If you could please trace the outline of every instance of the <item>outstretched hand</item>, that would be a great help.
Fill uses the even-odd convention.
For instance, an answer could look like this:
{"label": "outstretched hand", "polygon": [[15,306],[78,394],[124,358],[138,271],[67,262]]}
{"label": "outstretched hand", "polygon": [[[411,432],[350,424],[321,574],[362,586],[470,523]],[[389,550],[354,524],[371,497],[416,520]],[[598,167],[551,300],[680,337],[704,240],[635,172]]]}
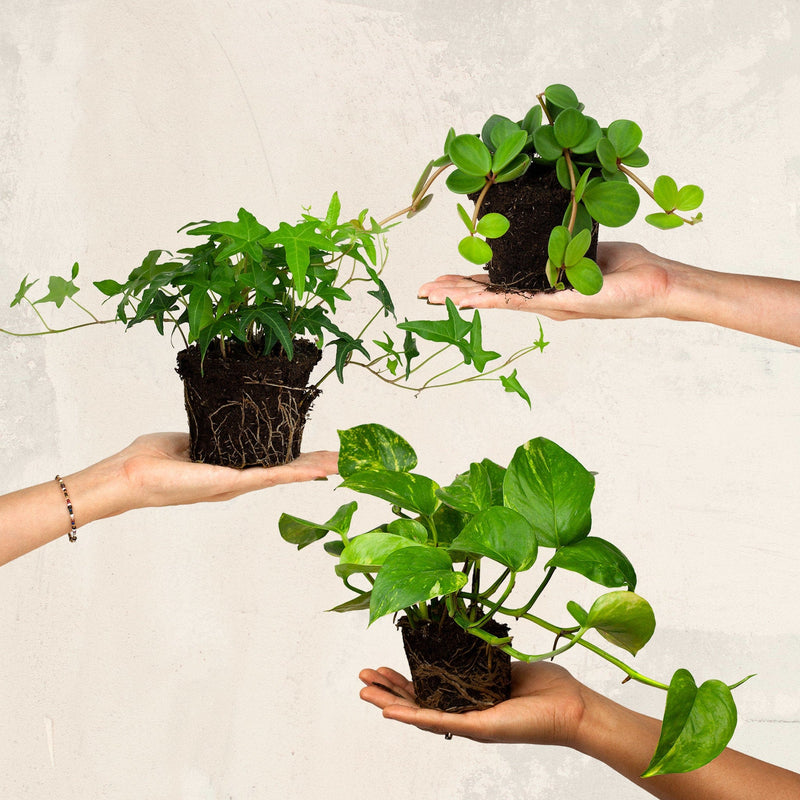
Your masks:
{"label": "outstretched hand", "polygon": [[488,309],[495,308],[527,311],[542,314],[556,320],[584,318],[632,318],[666,316],[672,271],[680,266],[650,252],[640,245],[622,242],[598,243],[597,260],[604,275],[603,287],[597,295],[585,296],[573,290],[548,293],[525,294],[497,292],[487,289],[488,277],[485,273],[470,276],[444,275],[420,287],[418,296],[433,304],[444,304],[446,298],[450,299],[460,308]]}
{"label": "outstretched hand", "polygon": [[157,433],[141,436],[110,460],[118,460],[130,495],[130,507],[163,506],[227,500],[247,492],[283,484],[324,478],[337,472],[337,453],[333,451],[320,451],[303,454],[288,464],[274,467],[253,467],[241,469],[190,462],[189,453],[190,441],[188,433]]}
{"label": "outstretched hand", "polygon": [[395,671],[386,667],[362,670],[359,677],[366,686],[360,692],[361,698],[383,710],[383,717],[402,722],[436,734],[452,734],[480,742],[572,745],[575,740],[585,707],[585,689],[565,668],[549,663],[528,664],[515,662],[512,666],[512,690],[510,699],[486,710],[456,713],[420,708],[415,701],[412,683]]}

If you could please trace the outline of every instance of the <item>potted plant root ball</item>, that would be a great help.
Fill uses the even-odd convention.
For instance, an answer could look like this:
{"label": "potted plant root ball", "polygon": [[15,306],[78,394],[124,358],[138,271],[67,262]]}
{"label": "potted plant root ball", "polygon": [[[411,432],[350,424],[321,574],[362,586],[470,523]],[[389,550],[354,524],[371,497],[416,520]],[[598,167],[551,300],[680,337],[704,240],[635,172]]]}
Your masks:
{"label": "potted plant root ball", "polygon": [[[357,501],[344,503],[323,523],[283,513],[278,524],[282,538],[302,549],[322,539],[325,551],[335,559],[335,571],[353,596],[332,611],[369,611],[369,623],[397,613],[419,705],[451,711],[486,708],[510,697],[510,659],[532,662],[551,659],[573,647],[584,647],[623,671],[628,678],[667,692],[661,738],[646,775],[688,771],[709,762],[723,750],[735,729],[736,713],[730,686],[714,679],[697,686],[688,670],[678,668],[669,684],[644,676],[604,649],[609,644],[635,655],[650,639],[656,626],[652,607],[635,591],[637,579],[633,565],[615,545],[591,533],[595,476],[558,445],[541,437],[520,445],[506,468],[488,459],[474,462],[445,486],[416,471],[417,455],[406,440],[383,426],[371,424],[340,431],[339,469],[343,487],[387,502],[385,523],[351,534]],[[565,597],[565,618],[555,623],[540,617],[536,605],[559,569],[576,573],[607,589],[585,607]],[[541,652],[526,653],[511,641],[539,630],[545,636]]]}
{"label": "potted plant root ball", "polygon": [[696,210],[703,201],[703,191],[693,184],[679,188],[670,176],[659,176],[651,189],[633,171],[650,163],[647,154],[641,149],[642,131],[636,123],[622,118],[603,128],[594,117],[586,115],[572,88],[556,83],[537,96],[538,102],[520,121],[493,114],[483,126],[480,135],[447,133],[443,155],[428,164],[414,191],[413,211],[422,210],[431,200],[428,191],[436,178],[452,168],[445,181],[450,190],[475,202],[471,213],[460,203],[456,206],[468,233],[458,245],[462,256],[475,265],[486,265],[491,283],[505,291],[532,292],[574,288],[583,294],[594,294],[602,287],[602,275],[595,259],[599,225],[619,228],[634,219],[640,200],[638,188],[653,199],[660,210],[645,217],[650,224],[665,229],[700,222],[702,214],[686,217],[683,212]]}

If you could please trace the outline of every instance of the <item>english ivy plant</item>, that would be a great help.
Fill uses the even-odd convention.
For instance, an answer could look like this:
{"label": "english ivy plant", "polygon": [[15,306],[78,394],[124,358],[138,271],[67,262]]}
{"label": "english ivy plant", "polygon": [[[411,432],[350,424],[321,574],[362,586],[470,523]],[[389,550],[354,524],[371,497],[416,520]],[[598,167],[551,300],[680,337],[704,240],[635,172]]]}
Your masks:
{"label": "english ivy plant", "polygon": [[429,191],[435,179],[447,171],[446,186],[456,194],[478,194],[472,214],[460,202],[456,207],[468,233],[457,246],[464,259],[481,266],[492,260],[491,240],[504,235],[509,230],[509,220],[498,212],[479,216],[484,199],[491,186],[520,179],[534,163],[553,168],[562,187],[571,193],[562,224],[554,228],[549,237],[547,263],[543,265],[551,288],[563,289],[565,277],[575,289],[584,294],[595,294],[602,286],[602,275],[596,262],[586,256],[591,243],[591,232],[595,223],[609,227],[622,227],[635,217],[641,200],[637,187],[654,201],[659,210],[644,217],[648,223],[664,230],[702,221],[702,212],[687,217],[685,213],[695,211],[703,201],[703,190],[695,185],[680,186],[668,175],[658,176],[651,189],[633,170],[649,165],[649,157],[640,146],[643,135],[638,123],[618,118],[605,127],[584,112],[584,106],[570,87],[554,83],[537,96],[538,103],[519,121],[495,113],[485,122],[479,135],[457,134],[451,127],[444,142],[444,154],[427,165],[414,190],[409,211],[416,214],[432,201]]}
{"label": "english ivy plant", "polygon": [[[410,444],[393,431],[374,423],[340,431],[339,470],[344,488],[380,498],[389,504],[386,522],[354,536],[351,532],[357,501],[345,502],[323,523],[283,513],[278,524],[282,538],[302,549],[322,539],[325,551],[335,558],[335,572],[354,596],[332,610],[341,612],[368,610],[370,623],[403,610],[413,626],[421,625],[443,609],[464,630],[526,663],[549,659],[575,646],[582,646],[618,667],[631,679],[666,691],[666,704],[660,740],[644,776],[691,771],[709,762],[722,751],[733,734],[737,716],[731,690],[744,681],[730,686],[719,680],[707,680],[698,687],[688,670],[678,669],[668,684],[644,676],[588,638],[591,633],[634,656],[649,641],[655,630],[655,616],[649,603],[636,592],[637,575],[629,559],[612,543],[592,534],[591,502],[595,486],[595,476],[557,444],[540,437],[520,445],[506,468],[488,459],[472,463],[447,486],[415,471],[418,459]],[[536,603],[559,569],[577,573],[607,589],[586,608],[571,599],[564,605],[568,621],[552,622],[534,614]],[[528,622],[557,636],[553,649],[538,654],[523,653],[512,645],[511,637],[500,638],[487,632],[486,622],[499,615]],[[534,593],[512,600],[518,576],[535,568],[544,572]]]}
{"label": "english ivy plant", "polygon": [[[33,288],[39,281],[24,277],[10,306],[26,304],[35,312],[44,329],[28,335],[0,329],[15,336],[57,333],[88,325],[118,322],[128,327],[151,321],[160,334],[177,332],[187,347],[195,342],[204,356],[213,345],[225,356],[232,342],[240,342],[253,356],[280,347],[291,361],[296,338],[307,334],[321,348],[331,345],[335,350],[334,364],[317,384],[334,372],[342,382],[347,364],[364,367],[385,382],[416,392],[473,380],[493,380],[530,403],[530,398],[509,366],[524,355],[547,345],[540,325],[538,340],[505,357],[484,347],[479,311],[466,320],[449,301],[447,320],[405,320],[371,339],[367,334],[378,321],[396,317],[394,303],[383,277],[388,252],[384,237],[395,215],[379,223],[364,210],[355,218],[342,220],[339,196],[334,192],[324,217],[313,216],[308,209],[295,224],[282,221],[270,230],[242,207],[236,220],[192,222],[180,229],[200,242],[172,253],[162,249],[151,250],[123,283],[111,278],[93,283],[103,296],[116,302],[115,316],[103,320],[77,301],[79,265],[74,263],[68,276],[50,276],[47,292],[34,300]],[[336,305],[352,300],[351,292],[362,284],[378,306],[367,325],[348,330],[340,323]],[[60,308],[69,301],[89,320],[63,328],[50,327],[39,309],[48,303]],[[434,353],[420,352],[420,339],[430,343]]]}

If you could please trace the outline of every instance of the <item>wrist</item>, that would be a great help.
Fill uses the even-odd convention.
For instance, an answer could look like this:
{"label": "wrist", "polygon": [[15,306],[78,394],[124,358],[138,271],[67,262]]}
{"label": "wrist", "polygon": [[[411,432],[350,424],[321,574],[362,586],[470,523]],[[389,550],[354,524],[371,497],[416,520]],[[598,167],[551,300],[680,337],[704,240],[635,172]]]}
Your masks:
{"label": "wrist", "polygon": [[74,511],[76,525],[79,528],[93,521],[117,515],[133,508],[125,490],[127,485],[122,464],[117,457],[113,456],[100,462],[63,477]]}

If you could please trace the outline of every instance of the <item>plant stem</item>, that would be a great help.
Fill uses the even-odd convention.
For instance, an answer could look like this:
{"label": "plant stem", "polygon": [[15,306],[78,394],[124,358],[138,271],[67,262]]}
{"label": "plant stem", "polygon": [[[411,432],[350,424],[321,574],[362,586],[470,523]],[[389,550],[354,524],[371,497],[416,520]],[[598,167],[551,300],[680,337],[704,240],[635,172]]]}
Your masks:
{"label": "plant stem", "polygon": [[413,199],[411,205],[399,211],[392,214],[379,222],[378,225],[382,227],[391,221],[412,211],[416,210],[419,203],[423,198],[433,183],[443,171],[449,168],[453,164],[447,164],[438,168],[429,178],[424,185]]}
{"label": "plant stem", "polygon": [[550,581],[557,567],[550,567],[544,579],[531,598],[525,605],[516,610],[514,615],[518,617],[526,614],[535,603]]}
{"label": "plant stem", "polygon": [[516,578],[516,573],[512,571],[510,575],[509,581],[507,586],[500,598],[490,606],[488,610],[482,618],[476,622],[470,624],[470,628],[483,626],[494,614],[502,605],[510,594],[514,587]]}
{"label": "plant stem", "polygon": [[61,329],[53,329],[47,326],[45,331],[32,332],[28,333],[19,333],[0,328],[0,333],[11,335],[17,337],[24,337],[41,336],[66,332],[82,328],[89,326],[107,324],[120,321],[114,317],[114,319],[93,321],[79,324]]}

